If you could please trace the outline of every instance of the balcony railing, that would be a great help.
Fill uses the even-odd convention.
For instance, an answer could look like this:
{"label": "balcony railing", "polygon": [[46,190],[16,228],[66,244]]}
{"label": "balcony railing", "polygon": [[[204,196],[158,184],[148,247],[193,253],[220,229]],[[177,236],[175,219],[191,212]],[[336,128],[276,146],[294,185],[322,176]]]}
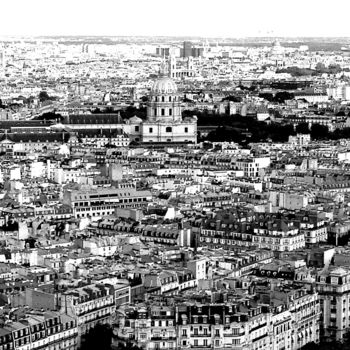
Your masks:
{"label": "balcony railing", "polygon": [[168,336],[164,337],[156,336],[151,336],[150,339],[156,341],[161,341],[174,340],[178,339],[174,336]]}
{"label": "balcony railing", "polygon": [[198,337],[209,337],[210,339],[211,335],[210,333],[204,334],[199,334],[201,333],[195,334],[196,333],[191,333],[190,336],[195,338]]}
{"label": "balcony railing", "polygon": [[240,337],[245,335],[245,333],[234,334],[232,333],[224,333],[223,336],[226,337]]}

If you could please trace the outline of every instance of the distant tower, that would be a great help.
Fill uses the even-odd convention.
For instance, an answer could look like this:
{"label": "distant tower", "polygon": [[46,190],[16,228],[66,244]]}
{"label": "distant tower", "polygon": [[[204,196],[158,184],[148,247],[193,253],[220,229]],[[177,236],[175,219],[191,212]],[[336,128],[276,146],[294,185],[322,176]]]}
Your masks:
{"label": "distant tower", "polygon": [[206,56],[210,50],[210,47],[208,39],[206,39],[205,43],[203,45],[203,55]]}
{"label": "distant tower", "polygon": [[177,72],[177,65],[176,58],[173,54],[168,61],[168,65],[169,69],[168,70],[170,79],[171,78],[176,78]]}
{"label": "distant tower", "polygon": [[193,76],[193,69],[194,71],[193,64],[193,57],[188,57],[187,66],[188,71],[189,75],[189,76]]}
{"label": "distant tower", "polygon": [[186,58],[192,56],[192,43],[189,41],[184,41],[183,46],[183,57]]}
{"label": "distant tower", "polygon": [[109,102],[111,101],[111,93],[109,92],[105,94],[103,100],[103,101],[108,103]]}
{"label": "distant tower", "polygon": [[137,99],[137,90],[136,86],[132,88],[131,91],[131,97],[132,101],[136,101]]}
{"label": "distant tower", "polygon": [[4,70],[6,66],[6,57],[4,48],[1,45],[0,48],[0,69]]}

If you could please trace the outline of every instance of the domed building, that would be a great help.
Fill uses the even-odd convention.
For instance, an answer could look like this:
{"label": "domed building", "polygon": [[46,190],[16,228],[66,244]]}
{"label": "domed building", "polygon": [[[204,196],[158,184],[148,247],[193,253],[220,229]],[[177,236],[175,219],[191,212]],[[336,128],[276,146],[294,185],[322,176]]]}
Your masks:
{"label": "domed building", "polygon": [[176,84],[172,79],[164,75],[155,81],[152,87],[147,108],[147,120],[140,125],[141,129],[141,140],[145,143],[196,143],[197,137],[197,122],[196,118],[189,118],[186,120],[182,120],[181,109],[181,103]]}
{"label": "domed building", "polygon": [[280,56],[284,54],[284,48],[280,43],[278,40],[275,40],[273,44],[270,52],[272,56]]}

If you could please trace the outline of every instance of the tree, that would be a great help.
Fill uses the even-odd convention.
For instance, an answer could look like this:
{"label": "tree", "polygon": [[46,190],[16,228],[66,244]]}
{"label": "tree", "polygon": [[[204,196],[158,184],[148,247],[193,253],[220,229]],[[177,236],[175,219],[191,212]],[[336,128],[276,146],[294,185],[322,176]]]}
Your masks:
{"label": "tree", "polygon": [[237,102],[242,102],[242,98],[237,96],[231,95],[227,96],[222,99],[222,102],[226,101]]}
{"label": "tree", "polygon": [[326,67],[323,63],[319,62],[319,64],[318,62],[315,68],[317,72],[321,73],[325,73],[327,71]]}
{"label": "tree", "polygon": [[138,347],[138,346],[129,342],[128,342],[125,344],[121,343],[117,345],[115,349],[118,350],[143,350],[142,347]]}
{"label": "tree", "polygon": [[309,134],[310,132],[309,126],[307,122],[305,122],[298,124],[296,127],[296,132],[302,134]]}
{"label": "tree", "polygon": [[331,340],[325,341],[324,340],[317,344],[313,342],[307,344],[300,349],[303,350],[343,350],[350,349],[350,334],[348,331],[344,336],[342,340],[339,341],[335,340]]}
{"label": "tree", "polygon": [[260,93],[258,96],[258,97],[263,98],[268,101],[270,102],[274,101],[274,97],[272,93]]}
{"label": "tree", "polygon": [[146,101],[147,103],[149,99],[148,96],[142,96],[141,99],[141,101],[145,103]]}
{"label": "tree", "polygon": [[337,111],[336,116],[345,116],[345,112],[346,111],[342,110],[338,112]]}
{"label": "tree", "polygon": [[45,91],[41,91],[39,94],[39,98],[40,102],[45,102],[43,101],[49,100],[51,99],[47,92]]}
{"label": "tree", "polygon": [[219,126],[216,130],[210,132],[207,137],[206,140],[213,142],[225,142],[223,141],[232,142],[240,142],[242,139],[242,135],[234,129],[230,128],[223,127]]}
{"label": "tree", "polygon": [[93,328],[91,328],[85,336],[82,341],[82,346],[81,344],[80,350],[92,350],[96,349],[101,350],[111,350],[112,339],[112,335],[113,335],[111,326],[107,324],[98,324]]}
{"label": "tree", "polygon": [[46,112],[48,113],[43,113],[43,114],[35,118],[35,119],[40,120],[45,120],[43,121],[50,120],[57,120],[62,122],[64,118],[61,114],[52,112]]}
{"label": "tree", "polygon": [[275,96],[274,95],[274,100],[279,103],[283,103],[287,100],[290,100],[294,98],[294,94],[286,91],[280,91],[282,92],[277,92]]}
{"label": "tree", "polygon": [[318,124],[313,124],[311,127],[311,138],[314,139],[318,140],[321,139],[325,139],[329,138],[329,131],[327,126]]}

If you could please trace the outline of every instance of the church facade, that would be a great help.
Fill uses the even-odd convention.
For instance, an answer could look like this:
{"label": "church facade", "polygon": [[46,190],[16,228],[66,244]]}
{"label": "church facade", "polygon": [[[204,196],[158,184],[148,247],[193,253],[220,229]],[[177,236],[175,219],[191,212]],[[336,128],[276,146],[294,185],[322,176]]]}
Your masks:
{"label": "church facade", "polygon": [[147,107],[147,117],[145,121],[141,120],[140,118],[134,117],[129,120],[129,124],[124,128],[125,132],[129,134],[131,140],[138,141],[144,143],[197,143],[197,121],[196,117],[183,119],[181,112],[181,103],[175,82],[170,78],[166,76],[161,76],[152,86]]}
{"label": "church facade", "polygon": [[75,133],[81,137],[88,136],[104,136],[109,139],[111,134],[117,129],[123,132],[128,136],[130,141],[134,141],[145,145],[150,144],[197,144],[197,117],[190,117],[182,118],[181,101],[176,84],[173,79],[163,73],[153,84],[148,100],[147,109],[147,115],[145,120],[135,116],[131,118],[123,123],[120,117],[113,114],[102,114],[72,115],[66,116],[62,124],[51,125],[51,128],[57,128]]}

